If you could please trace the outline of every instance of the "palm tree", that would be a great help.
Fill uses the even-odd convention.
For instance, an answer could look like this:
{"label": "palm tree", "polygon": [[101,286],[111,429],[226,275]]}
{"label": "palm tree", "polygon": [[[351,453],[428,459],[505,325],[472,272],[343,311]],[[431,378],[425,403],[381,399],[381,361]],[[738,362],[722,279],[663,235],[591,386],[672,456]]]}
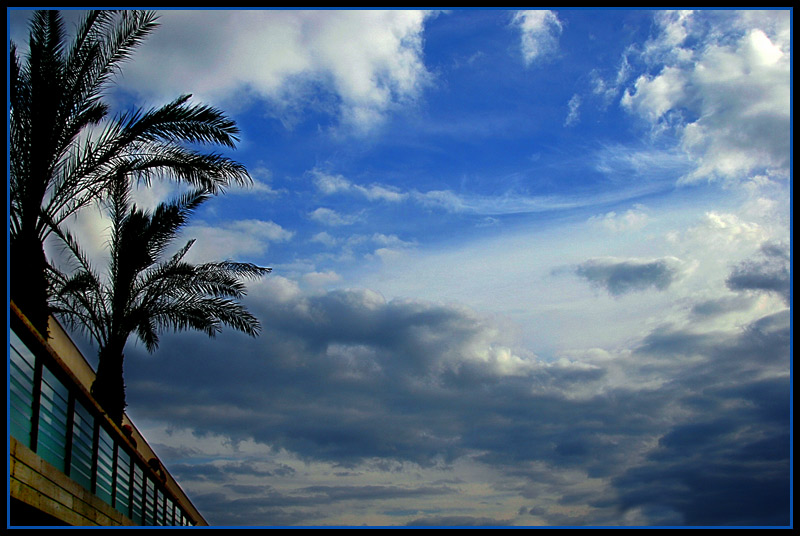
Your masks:
{"label": "palm tree", "polygon": [[71,43],[67,45],[62,17],[56,11],[37,11],[31,20],[29,51],[23,63],[12,41],[9,60],[10,232],[11,297],[41,333],[47,334],[49,290],[46,275],[48,261],[42,244],[71,215],[96,200],[114,177],[124,175],[146,181],[154,177],[170,176],[213,192],[232,182],[247,184],[251,179],[242,165],[217,154],[206,154],[191,148],[186,144],[211,144],[234,147],[238,132],[235,123],[213,108],[188,103],[189,96],[183,96],[160,108],[123,114],[108,121],[108,107],[101,99],[121,64],[156,26],[156,14],[145,11],[91,11],[83,19]]}
{"label": "palm tree", "polygon": [[190,241],[167,259],[165,254],[192,212],[211,196],[206,190],[196,190],[168,203],[161,203],[151,212],[142,211],[130,203],[130,181],[120,176],[112,185],[108,205],[110,220],[110,257],[107,280],[103,280],[68,232],[58,232],[79,266],[70,276],[54,271],[55,308],[70,323],[85,331],[97,343],[99,360],[96,379],[92,387],[93,396],[114,421],[120,423],[126,405],[123,375],[124,348],[130,336],[135,335],[151,353],[159,346],[159,331],[170,328],[176,331],[190,329],[202,331],[212,337],[220,331],[222,323],[252,336],[258,335],[260,324],[237,300],[245,295],[242,279],[260,277],[272,270],[251,264],[226,261],[194,265],[183,260],[195,240]]}

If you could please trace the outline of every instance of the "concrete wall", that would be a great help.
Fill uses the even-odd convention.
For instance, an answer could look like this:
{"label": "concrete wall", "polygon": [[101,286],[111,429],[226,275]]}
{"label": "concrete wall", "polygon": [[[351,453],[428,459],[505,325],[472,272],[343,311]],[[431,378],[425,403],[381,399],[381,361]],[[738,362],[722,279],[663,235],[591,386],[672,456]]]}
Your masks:
{"label": "concrete wall", "polygon": [[[42,459],[28,448],[11,436],[10,441],[10,497],[15,499],[69,525],[78,526],[90,526],[97,525],[104,526],[135,525],[132,521],[117,511]],[[13,515],[11,522],[14,523]]]}

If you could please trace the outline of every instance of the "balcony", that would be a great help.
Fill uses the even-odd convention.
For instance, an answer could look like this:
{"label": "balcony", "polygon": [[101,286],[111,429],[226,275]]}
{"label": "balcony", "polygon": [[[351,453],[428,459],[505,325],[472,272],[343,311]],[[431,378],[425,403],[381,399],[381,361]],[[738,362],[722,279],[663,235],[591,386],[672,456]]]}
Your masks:
{"label": "balcony", "polygon": [[9,353],[9,421],[11,525],[115,525],[188,526],[208,525],[175,480],[166,470],[132,422],[125,416],[121,428],[112,422],[89,394],[94,372],[58,322],[51,318],[49,339],[45,340],[12,303],[10,314]]}

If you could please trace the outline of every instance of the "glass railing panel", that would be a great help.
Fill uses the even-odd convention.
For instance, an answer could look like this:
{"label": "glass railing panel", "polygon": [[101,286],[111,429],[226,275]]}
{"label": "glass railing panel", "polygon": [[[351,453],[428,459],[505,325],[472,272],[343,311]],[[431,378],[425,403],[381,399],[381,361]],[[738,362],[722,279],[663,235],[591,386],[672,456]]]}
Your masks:
{"label": "glass railing panel", "polygon": [[40,404],[39,426],[36,453],[62,472],[65,472],[65,464],[67,429],[68,401],[69,394],[67,389],[48,368],[44,366],[43,371]]}
{"label": "glass railing panel", "polygon": [[35,358],[28,348],[21,341],[15,333],[11,332],[10,342],[9,385],[9,402],[10,434],[26,446],[31,447],[31,436],[32,418],[34,374]]}
{"label": "glass railing panel", "polygon": [[155,525],[155,485],[151,478],[146,478],[145,483],[144,508],[144,517],[143,524],[147,526],[151,526]]}
{"label": "glass railing panel", "polygon": [[92,453],[94,438],[94,419],[88,411],[79,401],[75,401],[75,406],[73,416],[72,439],[72,447],[70,465],[70,477],[87,489],[91,490],[92,474]]}
{"label": "glass railing panel", "polygon": [[144,485],[144,474],[142,469],[136,464],[133,464],[133,479],[131,495],[131,519],[138,524],[143,524],[144,494],[145,494]]}
{"label": "glass railing panel", "polygon": [[163,491],[156,489],[156,525],[163,526],[166,524],[165,519],[165,497]]}
{"label": "glass railing panel", "polygon": [[[10,434],[21,443],[31,448],[43,459],[139,525],[194,525],[175,498],[159,486],[157,478],[148,477],[148,467],[122,447],[125,441],[102,426],[104,418],[94,413],[91,400],[73,384],[65,385],[53,371],[50,362],[37,352],[38,358],[12,330],[9,339],[8,417]],[[41,370],[41,385],[38,384],[37,359],[46,359],[38,365]],[[38,415],[33,413],[37,405],[34,396],[38,397]]]}
{"label": "glass railing panel", "polygon": [[112,492],[113,472],[114,454],[113,441],[109,433],[102,427],[100,427],[98,437],[97,463],[96,470],[96,485],[95,494],[104,501],[110,505],[112,504]]}
{"label": "glass railing panel", "polygon": [[175,510],[173,502],[168,496],[165,501],[165,525],[172,526],[177,524],[175,521],[174,516]]}
{"label": "glass railing panel", "polygon": [[115,508],[120,512],[126,516],[130,516],[131,461],[130,457],[122,448],[118,448],[117,453],[116,473],[114,490],[115,502]]}

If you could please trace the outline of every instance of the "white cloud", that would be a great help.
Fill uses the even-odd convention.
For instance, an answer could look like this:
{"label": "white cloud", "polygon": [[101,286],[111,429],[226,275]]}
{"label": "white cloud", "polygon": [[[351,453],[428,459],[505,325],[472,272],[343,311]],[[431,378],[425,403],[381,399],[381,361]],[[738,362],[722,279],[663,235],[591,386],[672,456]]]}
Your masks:
{"label": "white cloud", "polygon": [[321,256],[326,259],[333,259],[337,261],[351,261],[357,258],[362,259],[372,259],[377,257],[386,261],[391,257],[399,258],[407,254],[418,246],[415,241],[406,241],[393,234],[374,233],[370,235],[364,234],[348,234],[344,236],[333,236],[327,232],[322,232],[314,235],[311,240],[330,248],[336,248],[334,258],[329,253]]}
{"label": "white cloud", "polygon": [[368,130],[398,106],[414,100],[429,78],[422,57],[422,35],[426,12],[405,10],[380,11],[332,10],[309,11],[175,11],[160,12],[162,28],[150,37],[136,54],[136,61],[125,68],[125,86],[162,100],[188,90],[202,100],[221,101],[228,109],[245,95],[269,100],[283,118],[291,121],[290,115],[301,113],[308,103],[304,98],[312,91],[323,90],[323,105],[346,125],[360,131]]}
{"label": "white cloud", "polygon": [[708,248],[745,251],[756,248],[759,244],[769,238],[767,230],[757,223],[744,220],[735,214],[716,211],[708,211],[703,217],[699,223],[688,230],[685,237],[703,244],[703,246]]}
{"label": "white cloud", "polygon": [[342,279],[340,275],[333,271],[327,271],[323,272],[312,272],[303,275],[303,281],[312,288],[322,288],[337,283]]}
{"label": "white cloud", "polygon": [[186,239],[193,238],[197,239],[190,252],[188,258],[196,262],[203,261],[216,261],[226,259],[242,261],[262,256],[267,252],[269,243],[288,241],[294,236],[294,232],[290,231],[271,221],[265,221],[252,219],[229,221],[220,224],[210,225],[201,223],[189,225],[182,234]]}
{"label": "white cloud", "polygon": [[682,179],[687,182],[717,178],[740,179],[752,171],[771,170],[787,175],[791,151],[789,144],[790,84],[789,11],[778,12],[714,13],[670,12],[656,16],[660,32],[646,44],[642,57],[654,75],[642,73],[622,98],[622,106],[650,121],[658,129],[675,129],[679,136],[682,148],[694,160],[695,168]]}
{"label": "white cloud", "polygon": [[635,83],[635,89],[633,93],[629,92],[623,96],[622,105],[637,112],[653,122],[657,121],[676,105],[683,98],[686,83],[685,74],[682,70],[674,67],[665,67],[658,76],[654,77],[643,75],[638,78]]}
{"label": "white cloud", "polygon": [[371,201],[378,201],[399,202],[408,198],[409,194],[387,185],[375,184],[368,186],[363,186],[354,184],[341,175],[335,175],[324,172],[318,169],[314,169],[310,173],[314,178],[314,182],[319,191],[326,195],[331,195],[339,193],[343,193],[356,194],[362,196]]}
{"label": "white cloud", "polygon": [[579,117],[579,110],[581,103],[581,99],[578,94],[573,95],[568,104],[568,114],[565,120],[565,126],[570,126],[574,124],[578,121]]}
{"label": "white cloud", "polygon": [[606,80],[597,69],[591,71],[590,76],[592,87],[592,92],[601,97],[604,106],[608,106],[617,96],[630,76],[632,68],[628,56],[636,51],[630,47],[623,55],[613,81]]}
{"label": "white cloud", "polygon": [[338,240],[327,232],[323,231],[314,235],[310,241],[322,244],[328,247],[334,247],[338,242]]}
{"label": "white cloud", "polygon": [[350,225],[358,221],[358,217],[353,215],[343,215],[331,209],[323,207],[319,207],[308,215],[313,220],[328,226],[337,226]]}
{"label": "white cloud", "polygon": [[319,191],[326,195],[330,195],[342,192],[349,192],[352,188],[352,184],[342,176],[325,173],[316,169],[309,172],[314,178],[314,182]]}
{"label": "white cloud", "polygon": [[626,212],[619,214],[613,211],[600,215],[594,216],[589,219],[589,223],[593,225],[599,226],[612,232],[622,232],[636,230],[640,229],[646,225],[649,219],[647,214],[641,207],[638,207],[627,210]]}
{"label": "white cloud", "polygon": [[562,24],[554,12],[547,10],[529,10],[516,13],[512,22],[519,27],[521,32],[521,45],[523,57],[527,65],[545,59],[557,51],[559,37],[562,31]]}
{"label": "white cloud", "polygon": [[248,170],[253,180],[253,184],[240,186],[236,185],[232,185],[226,192],[234,194],[247,195],[253,195],[264,198],[269,198],[276,197],[284,193],[286,190],[277,190],[273,188],[271,184],[272,175],[272,171],[262,165],[257,165],[252,167]]}

